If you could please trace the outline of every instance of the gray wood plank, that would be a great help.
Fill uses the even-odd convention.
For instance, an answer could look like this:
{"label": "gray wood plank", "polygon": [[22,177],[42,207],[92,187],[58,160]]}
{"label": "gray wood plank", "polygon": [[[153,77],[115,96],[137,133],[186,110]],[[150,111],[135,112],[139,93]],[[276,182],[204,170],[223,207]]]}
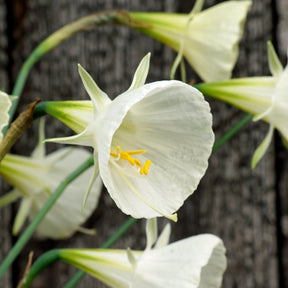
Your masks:
{"label": "gray wood plank", "polygon": [[[250,171],[250,162],[253,152],[264,137],[268,127],[264,122],[250,124],[211,157],[209,169],[198,190],[185,204],[179,214],[179,222],[173,225],[173,239],[178,239],[195,234],[211,232],[221,236],[227,248],[228,269],[225,275],[223,287],[247,288],[254,287],[267,287],[278,288],[277,233],[275,198],[275,185],[276,177],[274,167],[275,153],[273,147],[254,171]],[[135,31],[122,27],[104,27],[98,30],[79,35],[65,43],[44,57],[34,68],[30,76],[21,101],[22,107],[31,101],[40,98],[44,100],[77,99],[88,99],[77,72],[77,63],[81,63],[92,75],[101,88],[113,97],[128,88],[135,69],[141,58],[148,52],[152,52],[151,70],[148,78],[149,82],[169,77],[169,72],[175,53],[162,45]],[[35,0],[27,2],[22,17],[16,15],[17,28],[14,32],[17,38],[13,55],[15,64],[13,68],[14,80],[24,60],[38,43],[48,35],[65,24],[89,13],[111,9],[145,10],[150,11],[176,11],[189,12],[191,7],[174,0],[156,1],[133,1],[124,0],[94,1],[82,0],[75,3],[65,0]],[[272,0],[255,1],[250,15],[241,47],[240,58],[235,71],[236,76],[268,75],[268,68],[266,56],[266,41],[271,38],[273,29],[272,16]],[[37,258],[43,252],[53,248],[68,247],[98,247],[126,218],[115,206],[112,200],[104,192],[99,208],[89,220],[86,226],[97,228],[97,237],[76,234],[73,238],[59,242],[31,240],[14,266],[13,278],[19,278],[25,266],[28,252],[33,249]],[[216,137],[220,136],[244,115],[238,110],[227,105],[209,99],[213,112]],[[32,287],[61,287],[75,270],[62,263],[58,263],[46,269],[34,282]],[[115,247],[144,248],[144,221],[140,221]],[[23,144],[26,148],[25,155],[29,154],[35,144],[33,136],[37,129],[36,125],[27,132],[16,145],[14,150],[23,153]],[[70,131],[49,117],[46,136],[51,137],[69,135]],[[86,276],[79,287],[103,287],[90,277]],[[48,151],[55,149],[59,145],[48,145]],[[206,1],[208,6],[222,1]],[[189,79],[194,79],[195,75],[189,70]],[[62,274],[58,277],[50,276]]]}
{"label": "gray wood plank", "polygon": [[[287,259],[288,251],[288,198],[287,194],[288,188],[288,181],[287,177],[288,169],[288,155],[287,150],[283,147],[282,142],[277,146],[278,152],[276,160],[276,168],[278,172],[278,177],[277,196],[279,229],[278,233],[279,241],[278,259],[279,263],[279,280],[281,284],[281,287],[288,287],[288,257]],[[276,42],[276,47],[278,51],[280,59],[284,67],[287,65],[287,59],[288,37],[287,31],[288,15],[287,13],[288,9],[288,2],[284,0],[279,1],[275,2],[276,8],[275,14],[278,26],[277,33],[275,36]],[[278,139],[280,143],[281,142],[280,135]]]}
{"label": "gray wood plank", "polygon": [[[8,38],[6,18],[7,13],[5,1],[4,0],[0,0],[0,89],[7,92],[8,86],[8,75],[7,71],[8,65],[8,57],[7,53],[8,49]],[[9,251],[11,246],[11,233],[9,232],[10,228],[11,214],[11,207],[7,207],[0,210],[0,262]],[[12,287],[11,282],[11,275],[9,270],[0,281],[0,287],[8,288]],[[0,195],[3,195],[7,190],[8,188],[0,176]]]}

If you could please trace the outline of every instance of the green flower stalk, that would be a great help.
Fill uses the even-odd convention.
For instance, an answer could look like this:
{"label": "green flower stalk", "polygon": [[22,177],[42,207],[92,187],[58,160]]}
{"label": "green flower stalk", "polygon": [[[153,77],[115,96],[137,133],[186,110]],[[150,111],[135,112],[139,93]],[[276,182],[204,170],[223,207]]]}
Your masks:
{"label": "green flower stalk", "polygon": [[188,238],[169,244],[170,224],[166,226],[157,241],[157,228],[155,219],[148,221],[147,228],[147,248],[143,251],[100,249],[64,249],[59,251],[60,258],[67,263],[77,267],[103,282],[110,287],[115,288],[161,288],[165,287],[170,288],[175,287],[180,288],[221,287],[222,279],[223,274],[226,268],[225,248],[220,238],[210,234],[204,234]]}
{"label": "green flower stalk", "polygon": [[251,165],[254,168],[266,152],[271,142],[274,129],[276,129],[281,133],[284,143],[288,143],[288,128],[287,124],[288,106],[287,98],[288,84],[288,68],[283,68],[275,51],[270,41],[268,44],[268,60],[270,69],[272,76],[255,77],[241,78],[212,83],[202,83],[194,86],[207,95],[231,104],[249,113],[254,115],[254,121],[263,120],[267,122],[270,126],[267,135],[254,154]]}
{"label": "green flower stalk", "polygon": [[123,212],[136,218],[150,218],[164,216],[176,222],[178,216],[174,213],[182,206],[185,199],[193,193],[206,170],[214,139],[212,128],[212,118],[209,105],[204,99],[202,94],[191,86],[179,81],[160,81],[144,85],[148,71],[150,58],[149,53],[141,62],[136,72],[130,88],[112,101],[96,84],[88,73],[79,65],[79,72],[85,87],[91,99],[90,103],[81,101],[55,102],[42,103],[42,108],[63,122],[79,134],[75,136],[45,140],[60,143],[90,146],[94,148],[94,159],[95,167],[94,174],[89,187],[93,187],[94,180],[99,174],[110,195]]}
{"label": "green flower stalk", "polygon": [[[61,149],[46,156],[44,144],[42,142],[44,138],[44,123],[43,120],[40,124],[39,142],[31,157],[8,154],[5,156],[0,165],[0,175],[8,181],[14,188],[11,192],[5,195],[0,198],[0,207],[8,204],[21,198],[21,204],[14,223],[13,230],[14,235],[18,234],[27,216],[31,222],[37,213],[41,210],[45,203],[61,182],[65,177],[78,167],[79,163],[83,162],[90,157],[90,153],[83,149],[79,148],[67,148]],[[83,189],[90,178],[94,168],[91,167],[75,180],[63,193],[53,207],[48,213],[37,228],[38,236],[56,239],[69,237],[77,231],[89,231],[80,227],[96,208],[101,191],[101,182],[99,177],[91,190],[91,197],[88,202],[85,211],[81,212],[81,201],[85,192]]]}
{"label": "green flower stalk", "polygon": [[136,29],[171,47],[179,53],[177,58],[181,60],[182,54],[190,64],[204,81],[208,82],[224,80],[231,77],[232,70],[238,58],[238,45],[243,33],[244,23],[249,9],[253,1],[228,1],[221,3],[201,12],[204,0],[198,0],[190,14],[157,13],[139,12],[128,12],[135,19],[152,27],[136,27]]}

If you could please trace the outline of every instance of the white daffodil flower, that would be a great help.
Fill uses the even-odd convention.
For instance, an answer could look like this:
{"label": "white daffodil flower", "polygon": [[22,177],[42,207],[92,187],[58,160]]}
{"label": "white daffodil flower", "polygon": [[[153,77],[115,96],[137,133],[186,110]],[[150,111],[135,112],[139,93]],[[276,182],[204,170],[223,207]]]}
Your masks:
{"label": "white daffodil flower", "polygon": [[182,54],[190,64],[204,81],[208,82],[225,80],[231,77],[232,70],[237,60],[239,52],[238,45],[243,33],[243,29],[249,8],[251,7],[252,1],[225,1],[201,12],[204,0],[198,0],[190,14],[157,13],[137,12],[128,12],[132,17],[141,23],[146,23],[148,28],[139,26],[138,30],[169,46],[178,52],[181,60]]}
{"label": "white daffodil flower", "polygon": [[[154,288],[194,288],[221,287],[222,279],[226,266],[225,248],[220,238],[210,234],[204,234],[184,239],[168,245],[170,230],[170,226],[166,226],[156,243],[155,235],[152,231],[152,239],[147,238],[149,244],[144,251],[140,251],[103,249],[64,249],[60,251],[60,258],[67,263],[71,264],[93,276],[113,288],[145,288],[149,287]],[[157,243],[152,250],[152,244]]]}
{"label": "white daffodil flower", "polygon": [[206,95],[210,96],[229,103],[251,114],[255,114],[254,121],[262,119],[270,124],[269,130],[264,140],[255,152],[253,157],[251,165],[253,169],[263,156],[267,150],[272,139],[274,128],[278,129],[282,136],[285,143],[288,143],[288,128],[287,124],[288,108],[288,91],[288,66],[284,69],[281,64],[277,55],[270,41],[268,44],[268,59],[270,70],[273,76],[241,78],[212,83],[202,83],[195,86]]}
{"label": "white daffodil flower", "polygon": [[[45,156],[45,148],[42,142],[44,139],[44,122],[40,122],[39,142],[31,157],[7,154],[0,164],[0,175],[16,188],[0,198],[0,207],[22,198],[21,204],[14,223],[13,230],[13,235],[17,235],[27,216],[32,221],[36,214],[41,210],[45,203],[61,182],[83,162],[91,156],[89,152],[80,148],[64,148]],[[101,191],[101,182],[99,177],[91,190],[91,196],[87,202],[85,211],[81,212],[81,202],[85,193],[85,186],[91,177],[93,172],[93,168],[89,168],[69,185],[39,225],[37,229],[39,236],[56,239],[69,237],[77,231],[86,231],[79,225],[83,224],[96,208]]]}
{"label": "white daffodil flower", "polygon": [[2,131],[4,127],[8,125],[9,119],[9,115],[8,113],[10,108],[12,104],[11,100],[7,94],[3,92],[0,91],[0,144],[3,138],[3,134]]}
{"label": "white daffodil flower", "polygon": [[[84,106],[88,107],[87,102],[77,108],[77,102],[68,101],[65,109],[65,103],[61,102],[57,111],[57,102],[49,106],[48,113],[52,114],[53,108],[57,118],[63,121],[76,131],[83,131],[74,136],[47,140],[60,143],[92,146],[94,150],[95,171],[90,187],[99,173],[110,195],[123,212],[137,218],[151,218],[159,216],[164,216],[176,221],[178,216],[174,214],[180,207],[188,196],[192,194],[206,170],[214,139],[212,128],[212,118],[209,105],[204,99],[202,94],[191,86],[178,81],[161,81],[144,85],[149,65],[149,54],[140,63],[129,89],[112,101],[98,87],[87,72],[79,65],[79,72],[85,87],[91,99],[94,110],[89,109],[85,111]],[[85,121],[87,121],[86,127],[82,126]],[[70,118],[75,119],[69,123]],[[62,113],[57,114],[61,109]]]}

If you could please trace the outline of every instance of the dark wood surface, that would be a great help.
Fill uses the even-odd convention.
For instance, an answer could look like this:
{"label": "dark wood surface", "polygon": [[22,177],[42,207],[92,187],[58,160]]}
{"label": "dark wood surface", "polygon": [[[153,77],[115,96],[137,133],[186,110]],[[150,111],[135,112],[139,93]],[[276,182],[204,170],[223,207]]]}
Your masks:
{"label": "dark wood surface", "polygon": [[[231,140],[212,155],[209,168],[198,189],[185,203],[179,212],[179,222],[173,225],[173,240],[201,233],[214,233],[223,239],[227,249],[228,268],[224,278],[223,288],[277,288],[288,287],[288,184],[287,180],[288,154],[277,135],[267,154],[255,170],[251,171],[250,166],[251,157],[268,130],[268,124],[261,122],[249,124]],[[64,43],[41,59],[31,71],[19,108],[38,98],[45,100],[76,99],[88,99],[77,72],[77,63],[81,63],[93,76],[98,85],[113,98],[128,88],[137,64],[147,52],[152,51],[151,66],[148,82],[168,78],[175,53],[168,48],[144,35],[124,27],[111,26],[78,35]],[[120,9],[134,11],[162,11],[189,12],[194,1],[184,1],[168,0],[159,1],[121,0],[98,1],[80,0],[76,1],[58,0],[30,0],[20,1],[0,0],[0,88],[11,89],[22,63],[37,44],[60,27],[89,13],[112,9]],[[253,6],[249,15],[240,49],[240,56],[234,72],[235,77],[269,75],[266,52],[266,40],[272,40],[279,53],[283,64],[286,65],[288,10],[287,0],[254,0]],[[99,207],[84,226],[98,229],[95,237],[77,234],[70,239],[56,242],[51,240],[43,241],[32,239],[0,283],[0,287],[16,287],[26,264],[29,251],[33,250],[36,258],[49,249],[65,247],[99,247],[117,228],[127,217],[120,212],[108,195],[104,191]],[[220,137],[243,117],[244,113],[223,103],[208,99],[213,113],[216,138]],[[56,263],[44,271],[33,283],[32,287],[62,287],[76,270],[62,263]],[[11,225],[17,205],[0,210],[0,254],[1,260],[15,239],[10,236]],[[144,229],[145,221],[139,221],[114,247],[122,247],[143,248],[145,244]],[[13,149],[15,153],[29,155],[35,144],[36,124],[22,136]],[[70,130],[49,117],[46,130],[47,137],[69,135]],[[104,287],[88,275],[78,287]],[[188,80],[197,79],[192,71],[188,68]],[[206,1],[205,8],[222,1]],[[48,151],[56,149],[58,145],[47,145]],[[8,190],[3,180],[1,194]]]}

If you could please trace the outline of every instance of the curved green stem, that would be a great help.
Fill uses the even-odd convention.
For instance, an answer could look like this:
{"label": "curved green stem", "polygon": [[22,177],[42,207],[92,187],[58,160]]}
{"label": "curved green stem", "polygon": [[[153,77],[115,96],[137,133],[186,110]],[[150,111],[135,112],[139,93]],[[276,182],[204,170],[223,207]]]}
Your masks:
{"label": "curved green stem", "polygon": [[[142,27],[147,25],[135,20],[127,13],[123,11],[106,11],[99,13],[93,14],[82,18],[63,27],[52,34],[48,37],[36,47],[29,57],[24,63],[21,68],[12,92],[12,95],[17,96],[21,95],[24,86],[29,73],[34,64],[44,55],[51,50],[61,43],[70,38],[79,32],[91,30],[103,25],[112,24],[117,24],[126,26],[131,27]],[[14,101],[10,110],[10,119],[12,119],[19,101],[19,97]]]}
{"label": "curved green stem", "polygon": [[65,179],[61,183],[45,204],[40,212],[36,216],[24,232],[10,251],[4,260],[0,267],[0,279],[4,273],[21,251],[25,245],[31,237],[34,232],[39,224],[54,204],[68,185],[69,184],[88,168],[94,164],[94,160],[92,156],[80,166]]}
{"label": "curved green stem", "polygon": [[[47,252],[39,257],[35,263],[34,263],[29,272],[22,287],[23,288],[29,287],[29,286],[34,279],[41,271],[52,263],[59,259],[60,259],[59,254],[60,250],[52,250]],[[137,220],[131,217],[122,224],[113,235],[105,242],[103,244],[100,248],[108,248],[114,244],[122,235],[128,231]],[[76,284],[87,274],[83,271],[79,270],[64,287],[69,288],[75,287]]]}
{"label": "curved green stem", "polygon": [[212,149],[212,153],[218,149],[219,148],[233,136],[246,124],[252,120],[253,116],[254,115],[248,114],[247,114],[227,132],[215,142]]}

